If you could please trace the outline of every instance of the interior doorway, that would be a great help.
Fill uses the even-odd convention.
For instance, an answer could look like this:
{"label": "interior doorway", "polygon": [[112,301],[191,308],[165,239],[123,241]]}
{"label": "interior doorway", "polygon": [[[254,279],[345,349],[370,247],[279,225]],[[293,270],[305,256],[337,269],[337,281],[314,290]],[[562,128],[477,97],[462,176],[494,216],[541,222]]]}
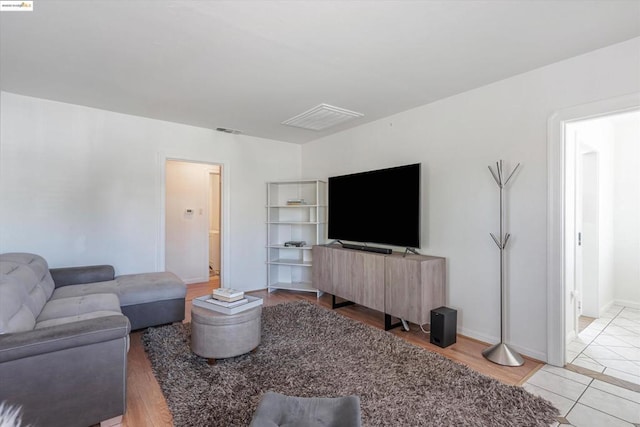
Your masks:
{"label": "interior doorway", "polygon": [[187,284],[195,283],[212,282],[217,287],[221,286],[222,264],[222,200],[222,165],[167,159],[165,166],[165,268],[175,273]]}
{"label": "interior doorway", "polygon": [[[572,162],[566,162],[570,155],[572,136],[567,130],[568,125],[578,121],[618,114],[637,112],[640,108],[640,92],[567,108],[555,112],[548,120],[548,158],[547,269],[547,363],[557,366],[564,366],[567,360],[567,344],[570,332],[574,328],[573,311],[569,304],[573,297],[570,293],[574,290],[575,270],[575,261],[573,252],[576,236],[567,226],[566,219],[575,217],[575,205],[567,202],[567,193],[571,185],[575,185],[575,169],[571,169]],[[631,267],[629,277],[619,281],[632,285],[624,291],[634,299],[640,288],[630,289],[635,285],[634,278],[638,273],[638,248],[629,248],[628,253],[629,262],[621,260]],[[632,206],[627,210],[616,204],[616,212],[631,212],[636,222],[640,217],[640,212]],[[618,227],[616,233],[633,236],[631,245],[637,245],[639,236]],[[640,166],[636,165],[635,172],[640,171]],[[622,197],[623,204],[630,204]],[[618,194],[616,203],[622,198]],[[634,301],[625,301],[630,305]],[[624,254],[625,250],[617,251]],[[636,187],[639,180],[635,180]]]}
{"label": "interior doorway", "polygon": [[[565,124],[565,215],[564,219],[565,241],[565,337],[566,341],[565,362],[602,372],[607,366],[596,356],[616,348],[604,349],[615,340],[602,331],[609,323],[610,318],[624,307],[640,308],[640,292],[631,289],[640,289],[640,272],[637,261],[640,257],[640,120],[640,110],[624,111],[592,118],[572,121]],[[629,253],[637,260],[632,267],[625,259]]]}

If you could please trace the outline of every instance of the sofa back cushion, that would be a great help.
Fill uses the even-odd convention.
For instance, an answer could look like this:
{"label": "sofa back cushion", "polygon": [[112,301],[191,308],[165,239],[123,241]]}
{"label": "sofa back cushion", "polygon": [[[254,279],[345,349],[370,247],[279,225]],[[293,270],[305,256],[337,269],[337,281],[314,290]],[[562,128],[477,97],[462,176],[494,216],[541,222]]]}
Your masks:
{"label": "sofa back cushion", "polygon": [[35,328],[36,319],[51,296],[55,286],[46,261],[41,256],[25,253],[8,253],[0,255],[0,334],[26,331]]}

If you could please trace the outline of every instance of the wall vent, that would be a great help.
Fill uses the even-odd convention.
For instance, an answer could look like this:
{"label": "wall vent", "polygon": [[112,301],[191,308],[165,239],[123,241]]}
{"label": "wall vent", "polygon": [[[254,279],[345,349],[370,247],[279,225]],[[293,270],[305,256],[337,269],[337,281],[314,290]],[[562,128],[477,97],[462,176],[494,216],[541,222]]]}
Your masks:
{"label": "wall vent", "polygon": [[234,129],[219,127],[218,127],[214,130],[221,132],[237,135],[242,133],[242,131]]}
{"label": "wall vent", "polygon": [[313,108],[282,122],[280,124],[316,131],[320,131],[344,122],[352,119],[359,118],[364,114],[325,104],[321,104]]}

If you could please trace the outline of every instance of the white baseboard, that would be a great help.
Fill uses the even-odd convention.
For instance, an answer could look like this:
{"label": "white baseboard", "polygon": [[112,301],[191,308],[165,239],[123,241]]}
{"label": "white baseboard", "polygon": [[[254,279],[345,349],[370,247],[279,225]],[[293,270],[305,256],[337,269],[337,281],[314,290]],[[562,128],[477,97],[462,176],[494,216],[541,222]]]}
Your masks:
{"label": "white baseboard", "polygon": [[206,277],[199,277],[195,278],[183,279],[183,282],[188,285],[191,284],[198,283],[209,282],[209,278],[208,276]]}
{"label": "white baseboard", "polygon": [[491,345],[500,341],[499,337],[495,336],[490,336],[462,327],[457,328],[457,333],[473,339],[487,343]]}
{"label": "white baseboard", "polygon": [[[457,332],[462,335],[471,338],[487,343],[490,345],[497,343],[501,340],[497,336],[493,337],[465,328],[458,328]],[[521,354],[531,358],[533,358],[546,363],[547,359],[546,353],[538,351],[517,345],[510,342],[506,342],[509,346]]]}
{"label": "white baseboard", "polygon": [[597,317],[602,317],[606,312],[610,308],[615,304],[615,301],[612,301],[608,303],[601,307],[600,306],[599,312],[599,316]]}
{"label": "white baseboard", "polygon": [[568,344],[572,342],[577,336],[574,330],[570,330],[572,331],[568,331],[566,335],[566,344]]}
{"label": "white baseboard", "polygon": [[633,301],[627,300],[614,300],[612,304],[620,305],[626,307],[634,309],[640,309],[640,302]]}

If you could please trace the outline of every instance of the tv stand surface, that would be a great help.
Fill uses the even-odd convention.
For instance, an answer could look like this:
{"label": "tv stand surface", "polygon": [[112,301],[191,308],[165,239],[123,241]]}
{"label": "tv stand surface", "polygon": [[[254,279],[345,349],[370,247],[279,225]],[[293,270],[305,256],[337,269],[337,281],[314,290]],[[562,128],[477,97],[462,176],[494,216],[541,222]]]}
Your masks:
{"label": "tv stand surface", "polygon": [[391,249],[378,247],[370,246],[355,244],[342,243],[342,247],[346,249],[357,250],[378,253],[385,254],[389,254],[393,253]]}
{"label": "tv stand surface", "polygon": [[420,325],[430,323],[430,310],[445,305],[445,258],[422,255],[406,254],[395,252],[389,254],[373,253],[354,250],[337,245],[323,246],[319,245],[312,248],[313,265],[312,270],[313,286],[330,294],[398,318]]}

